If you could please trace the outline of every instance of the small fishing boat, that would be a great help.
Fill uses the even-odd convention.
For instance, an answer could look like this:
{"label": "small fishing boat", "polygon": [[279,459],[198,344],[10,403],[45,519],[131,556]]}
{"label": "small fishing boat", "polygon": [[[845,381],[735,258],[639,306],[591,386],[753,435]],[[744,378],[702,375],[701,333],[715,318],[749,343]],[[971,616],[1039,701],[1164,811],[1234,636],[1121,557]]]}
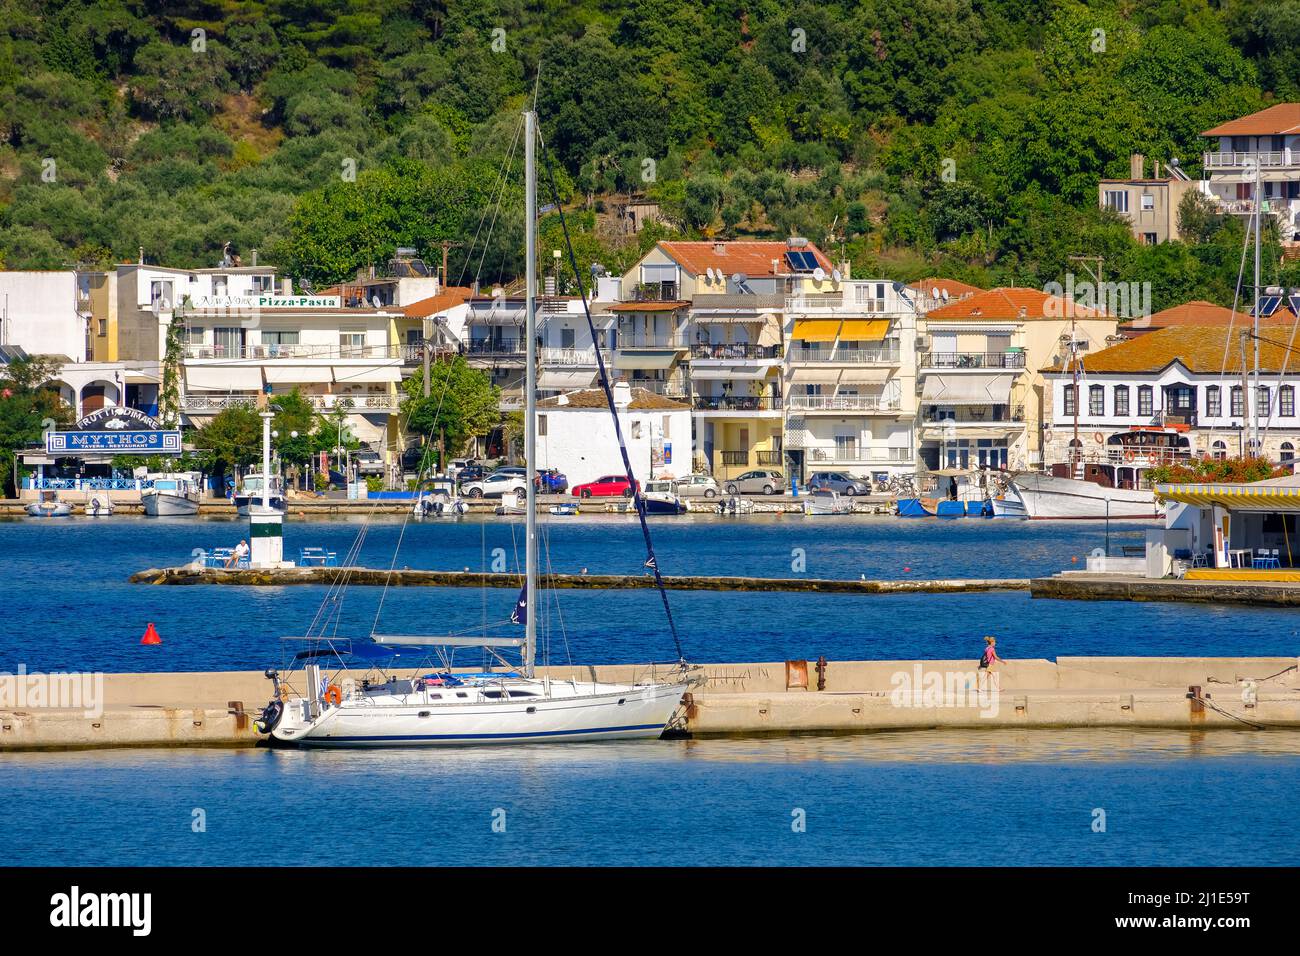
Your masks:
{"label": "small fishing boat", "polygon": [[[263,475],[259,472],[251,472],[244,477],[234,497],[237,514],[242,517],[246,517],[255,512],[260,513],[264,509],[263,498]],[[280,476],[272,475],[270,479],[270,490],[269,505],[273,512],[285,513],[287,508]]]}
{"label": "small fishing boat", "polygon": [[454,481],[450,479],[434,479],[428,482],[428,486],[418,497],[413,507],[413,516],[418,517],[457,517],[467,514],[469,510],[468,504],[456,494]]}
{"label": "small fishing boat", "polygon": [[200,499],[199,485],[193,473],[157,473],[146,475],[147,486],[141,492],[141,499],[145,516],[186,516],[198,514]]}
{"label": "small fishing boat", "polygon": [[72,506],[58,497],[57,490],[40,490],[38,500],[27,505],[24,509],[29,516],[41,518],[70,516],[72,512]]}
{"label": "small fishing boat", "polygon": [[719,514],[732,516],[750,514],[754,513],[755,507],[753,500],[736,495],[720,498],[716,507]]}
{"label": "small fishing boat", "polygon": [[643,497],[645,513],[652,515],[678,515],[686,513],[688,509],[687,504],[675,493],[675,486],[672,481],[648,481],[645,486]]}
{"label": "small fishing boat", "polygon": [[550,506],[549,513],[556,516],[572,516],[580,514],[580,506],[576,503],[565,503]]}
{"label": "small fishing boat", "polygon": [[829,489],[815,489],[803,501],[805,515],[835,515],[852,514],[854,510],[854,501],[849,497],[842,497],[837,493]]}
{"label": "small fishing boat", "polygon": [[[933,505],[933,499],[924,499],[917,497],[899,497],[896,502],[897,508],[896,512],[899,517],[933,517],[935,512],[931,509]],[[927,500],[931,503],[927,508]]]}
{"label": "small fishing boat", "polygon": [[90,492],[84,507],[84,515],[91,517],[112,516],[114,507],[110,494],[106,491]]}

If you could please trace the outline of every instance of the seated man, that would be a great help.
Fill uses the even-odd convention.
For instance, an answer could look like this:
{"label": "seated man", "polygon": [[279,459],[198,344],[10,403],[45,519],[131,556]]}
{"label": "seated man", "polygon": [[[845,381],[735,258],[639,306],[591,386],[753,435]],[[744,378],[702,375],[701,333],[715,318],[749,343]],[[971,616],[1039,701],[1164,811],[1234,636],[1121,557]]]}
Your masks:
{"label": "seated man", "polygon": [[233,566],[237,566],[249,553],[249,547],[246,541],[241,539],[241,540],[227,560],[225,565],[228,569]]}

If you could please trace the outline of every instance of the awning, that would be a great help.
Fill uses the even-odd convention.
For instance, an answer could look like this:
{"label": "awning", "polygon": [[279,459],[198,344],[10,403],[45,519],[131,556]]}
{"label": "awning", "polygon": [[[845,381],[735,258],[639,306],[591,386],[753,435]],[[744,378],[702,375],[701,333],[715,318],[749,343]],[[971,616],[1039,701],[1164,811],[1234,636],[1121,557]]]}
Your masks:
{"label": "awning", "polygon": [[1234,483],[1207,483],[1203,484],[1158,484],[1155,489],[1157,495],[1165,500],[1203,507],[1217,505],[1231,511],[1294,512],[1300,512],[1300,487],[1269,485],[1261,482],[1256,486]]}
{"label": "awning", "polygon": [[267,365],[264,370],[267,382],[273,384],[330,383],[334,381],[334,376],[330,366],[309,366]]}
{"label": "awning", "polygon": [[795,367],[791,373],[791,382],[797,384],[830,384],[837,383],[840,378],[840,369],[835,368]]}
{"label": "awning", "polygon": [[874,341],[883,339],[888,332],[890,320],[845,320],[839,335],[840,341]]}
{"label": "awning", "polygon": [[759,380],[765,378],[771,365],[766,366],[692,366],[691,377],[696,380]]}
{"label": "awning", "polygon": [[593,386],[596,380],[597,373],[593,371],[573,370],[544,370],[540,373],[537,387],[541,389],[553,389],[562,390],[588,388]]}
{"label": "awning", "polygon": [[341,383],[377,384],[397,383],[401,382],[401,367],[395,364],[377,367],[373,366],[364,367],[337,365],[333,367],[334,381]]}
{"label": "awning", "polygon": [[804,319],[795,321],[792,334],[793,338],[805,341],[832,342],[836,340],[842,320]]}
{"label": "awning", "polygon": [[619,369],[645,369],[654,370],[670,368],[677,358],[677,351],[667,351],[661,350],[651,351],[619,350],[616,364]]}
{"label": "awning", "polygon": [[210,365],[196,366],[186,365],[185,370],[185,387],[187,391],[207,391],[234,392],[261,391],[263,386],[262,371],[259,366],[224,366]]}
{"label": "awning", "polygon": [[124,379],[127,384],[161,384],[161,375],[139,370],[126,370],[124,374]]}
{"label": "awning", "polygon": [[1023,431],[1023,427],[955,427],[951,429],[947,429],[941,426],[927,426],[922,431],[922,439],[928,441],[957,441],[982,439],[1007,440],[1018,435]]}
{"label": "awning", "polygon": [[926,377],[922,395],[922,403],[952,405],[1010,404],[1010,392],[1015,376],[1007,373],[954,373],[940,376],[930,375]]}
{"label": "awning", "polygon": [[864,384],[881,385],[888,381],[890,374],[890,370],[886,368],[878,368],[854,366],[843,367],[841,381],[847,384]]}

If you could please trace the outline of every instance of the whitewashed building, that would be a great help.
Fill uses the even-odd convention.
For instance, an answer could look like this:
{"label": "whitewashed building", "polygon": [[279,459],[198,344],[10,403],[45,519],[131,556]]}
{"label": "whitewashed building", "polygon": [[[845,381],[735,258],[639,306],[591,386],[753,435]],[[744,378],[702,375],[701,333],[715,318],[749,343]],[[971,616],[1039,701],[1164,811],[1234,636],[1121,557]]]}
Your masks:
{"label": "whitewashed building", "polygon": [[62,356],[73,362],[83,362],[87,357],[87,333],[89,309],[86,295],[79,282],[79,274],[72,270],[55,271],[0,271],[0,346],[19,348],[31,355]]}
{"label": "whitewashed building", "polygon": [[[567,476],[570,487],[606,476],[626,473],[603,389],[591,388],[567,393],[539,401],[537,421],[537,466],[542,469],[556,469]],[[691,449],[691,407],[645,389],[628,387],[624,382],[614,384],[615,403],[634,476],[640,483],[656,478],[678,477],[690,473]]]}

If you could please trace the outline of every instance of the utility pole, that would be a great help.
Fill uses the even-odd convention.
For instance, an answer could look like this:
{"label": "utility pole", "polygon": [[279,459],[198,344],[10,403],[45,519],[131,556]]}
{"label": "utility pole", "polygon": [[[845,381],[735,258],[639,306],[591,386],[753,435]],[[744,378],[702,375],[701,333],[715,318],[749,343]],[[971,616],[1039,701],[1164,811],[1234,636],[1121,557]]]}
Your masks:
{"label": "utility pole", "polygon": [[1078,350],[1078,343],[1075,332],[1075,321],[1072,315],[1071,321],[1070,342],[1070,359],[1072,371],[1072,383],[1074,402],[1073,431],[1073,440],[1071,446],[1071,473],[1073,477],[1081,477],[1081,465],[1082,447],[1079,436],[1079,410],[1082,399],[1080,385]]}
{"label": "utility pole", "polygon": [[1258,387],[1259,379],[1259,328],[1261,293],[1261,220],[1262,206],[1260,165],[1256,161],[1255,166],[1254,202],[1255,210],[1254,287],[1253,329],[1254,339],[1254,376],[1255,388],[1249,398],[1250,405],[1244,406],[1243,411],[1252,410],[1252,435],[1254,450],[1260,451],[1259,433]]}
{"label": "utility pole", "polygon": [[1243,402],[1242,407],[1242,422],[1239,440],[1239,452],[1241,457],[1246,458],[1246,436],[1249,425],[1247,417],[1249,410],[1249,371],[1247,364],[1247,346],[1251,333],[1243,329],[1239,334],[1242,369]]}
{"label": "utility pole", "polygon": [[463,244],[458,241],[444,240],[437,244],[442,248],[442,291],[445,291],[448,285],[448,276],[449,248],[458,247]]}

